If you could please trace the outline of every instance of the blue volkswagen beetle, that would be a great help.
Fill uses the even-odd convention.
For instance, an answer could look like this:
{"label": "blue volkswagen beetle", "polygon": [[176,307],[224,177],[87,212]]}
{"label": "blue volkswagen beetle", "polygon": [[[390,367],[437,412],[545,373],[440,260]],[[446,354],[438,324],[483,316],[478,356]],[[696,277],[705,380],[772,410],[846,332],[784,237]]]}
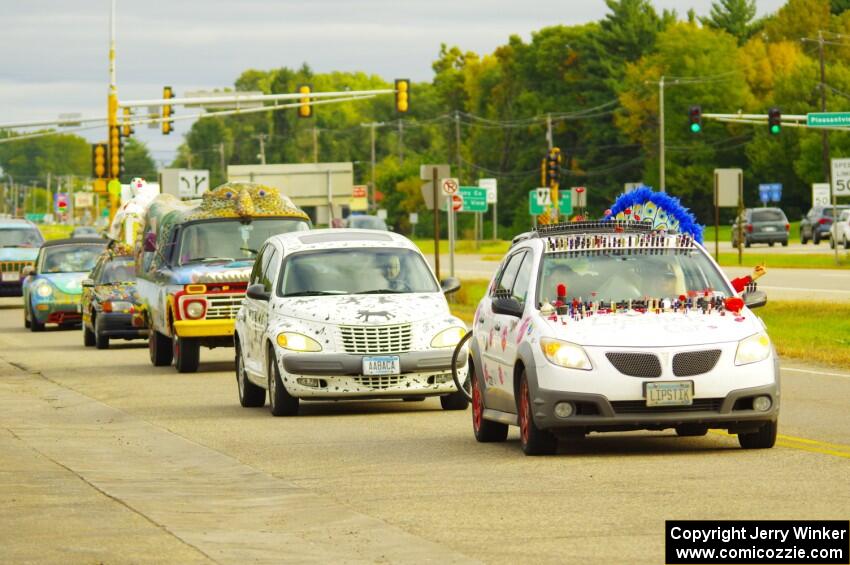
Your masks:
{"label": "blue volkswagen beetle", "polygon": [[46,323],[55,323],[66,327],[79,325],[82,319],[81,310],[82,280],[86,278],[104,249],[107,240],[96,238],[76,238],[49,241],[40,248],[34,267],[25,269],[26,277],[23,282],[24,324],[34,332],[43,330]]}
{"label": "blue volkswagen beetle", "polygon": [[21,219],[1,219],[0,224],[0,294],[7,296],[20,296],[24,268],[33,266],[40,246],[44,240],[38,228],[31,222]]}

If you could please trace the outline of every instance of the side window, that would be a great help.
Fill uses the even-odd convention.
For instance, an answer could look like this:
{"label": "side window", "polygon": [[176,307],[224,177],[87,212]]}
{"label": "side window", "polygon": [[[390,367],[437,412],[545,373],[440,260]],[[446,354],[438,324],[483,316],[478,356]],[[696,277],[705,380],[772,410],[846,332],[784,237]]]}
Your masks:
{"label": "side window", "polygon": [[525,254],[524,250],[509,257],[504,268],[499,276],[498,281],[494,288],[493,294],[510,292],[516,279],[519,268]]}
{"label": "side window", "polygon": [[279,267],[280,263],[280,258],[275,247],[269,246],[265,255],[260,282],[264,285],[266,292],[272,293],[274,278]]}
{"label": "side window", "polygon": [[533,253],[526,253],[517,273],[511,293],[512,297],[522,304],[525,304],[532,276]]}
{"label": "side window", "polygon": [[97,261],[97,262],[88,277],[96,283],[99,283],[100,281],[103,269],[104,259],[102,258]]}
{"label": "side window", "polygon": [[249,285],[257,284],[260,283],[263,263],[265,253],[269,246],[264,246],[259,252],[256,257],[254,263],[252,271],[250,277],[249,281]]}

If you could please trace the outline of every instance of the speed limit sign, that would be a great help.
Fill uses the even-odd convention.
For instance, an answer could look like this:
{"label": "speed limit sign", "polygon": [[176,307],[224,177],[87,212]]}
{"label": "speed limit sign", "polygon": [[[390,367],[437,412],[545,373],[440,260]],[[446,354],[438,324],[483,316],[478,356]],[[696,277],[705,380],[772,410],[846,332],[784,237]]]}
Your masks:
{"label": "speed limit sign", "polygon": [[454,194],[458,191],[459,187],[459,182],[457,178],[442,178],[441,181],[441,186],[442,190],[445,195],[450,196]]}
{"label": "speed limit sign", "polygon": [[841,196],[850,196],[850,159],[845,158],[841,159],[831,159],[831,173],[834,195],[838,197]]}

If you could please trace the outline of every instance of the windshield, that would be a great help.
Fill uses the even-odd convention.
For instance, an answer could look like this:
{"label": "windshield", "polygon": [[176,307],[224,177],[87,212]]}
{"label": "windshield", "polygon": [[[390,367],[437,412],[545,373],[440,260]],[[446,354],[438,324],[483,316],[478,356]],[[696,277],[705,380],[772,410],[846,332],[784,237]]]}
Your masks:
{"label": "windshield", "polygon": [[729,288],[719,272],[700,249],[686,251],[652,249],[604,253],[598,255],[546,254],[542,263],[542,278],[538,297],[541,302],[553,302],[557,297],[557,285],[566,284],[568,300],[620,302],[648,298],[674,298],[694,292],[714,291],[725,296],[731,296]]}
{"label": "windshield", "polygon": [[0,230],[0,246],[5,247],[35,247],[39,246],[44,242],[40,232],[36,229],[30,228],[4,228]]}
{"label": "windshield", "polygon": [[349,216],[349,228],[364,229],[387,230],[387,226],[384,220],[378,217],[372,216]]}
{"label": "windshield", "polygon": [[135,281],[135,269],[133,256],[122,256],[115,258],[104,265],[99,282],[102,284],[106,284]]}
{"label": "windshield", "polygon": [[46,273],[87,272],[92,269],[103,249],[104,245],[88,244],[86,245],[66,245],[44,248],[41,272]]}
{"label": "windshield", "polygon": [[361,294],[428,293],[440,291],[430,270],[421,255],[411,250],[394,248],[350,248],[309,252],[293,255],[284,262],[277,293],[282,296],[297,296],[331,294]]}
{"label": "windshield", "polygon": [[257,251],[269,237],[283,233],[309,230],[309,225],[305,220],[298,218],[253,219],[250,223],[243,223],[238,219],[196,223],[185,226],[182,230],[179,247],[178,264],[183,265],[190,263],[219,260],[240,261],[253,260]]}

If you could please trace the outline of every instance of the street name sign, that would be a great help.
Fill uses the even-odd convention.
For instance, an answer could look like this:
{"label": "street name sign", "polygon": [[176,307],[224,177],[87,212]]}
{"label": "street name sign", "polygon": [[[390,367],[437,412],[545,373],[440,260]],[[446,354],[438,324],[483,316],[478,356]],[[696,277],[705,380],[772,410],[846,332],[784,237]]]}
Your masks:
{"label": "street name sign", "polygon": [[850,127],[850,112],[825,112],[823,113],[808,113],[806,117],[807,126],[812,127]]}

